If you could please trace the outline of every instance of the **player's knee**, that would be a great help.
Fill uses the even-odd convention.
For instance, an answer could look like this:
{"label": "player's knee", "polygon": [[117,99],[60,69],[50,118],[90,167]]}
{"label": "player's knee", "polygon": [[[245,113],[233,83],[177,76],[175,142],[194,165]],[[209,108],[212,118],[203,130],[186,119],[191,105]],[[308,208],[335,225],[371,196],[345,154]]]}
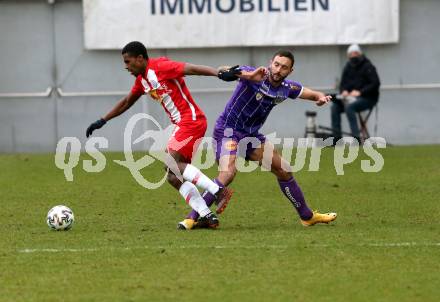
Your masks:
{"label": "player's knee", "polygon": [[168,153],[166,157],[165,158],[165,163],[168,169],[177,173],[178,169],[182,174],[187,164],[179,154],[175,152],[172,153]]}
{"label": "player's knee", "polygon": [[285,168],[281,166],[280,166],[272,169],[273,174],[275,174],[278,179],[285,179],[287,180],[291,178],[292,177],[292,173],[290,167],[291,166]]}

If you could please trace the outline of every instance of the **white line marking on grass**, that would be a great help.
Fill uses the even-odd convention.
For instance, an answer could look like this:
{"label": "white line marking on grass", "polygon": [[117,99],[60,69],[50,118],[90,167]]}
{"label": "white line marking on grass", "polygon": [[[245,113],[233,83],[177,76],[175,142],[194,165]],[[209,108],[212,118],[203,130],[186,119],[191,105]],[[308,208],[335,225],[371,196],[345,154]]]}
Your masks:
{"label": "white line marking on grass", "polygon": [[27,253],[46,252],[50,253],[65,252],[94,252],[100,250],[96,248],[80,249],[70,249],[72,248],[64,249],[58,249],[48,248],[44,248],[42,249],[26,249],[18,250],[18,252],[23,253]]}
{"label": "white line marking on grass", "polygon": [[372,243],[367,245],[367,246],[374,247],[402,247],[421,246],[440,246],[440,243],[423,243],[407,242],[403,242],[401,243]]}
{"label": "white line marking on grass", "polygon": [[[55,248],[27,249],[22,249],[18,250],[18,253],[62,253],[66,252],[79,253],[105,251],[119,251],[144,250],[162,250],[197,249],[244,249],[248,250],[269,249],[284,250],[298,248],[332,248],[343,247],[342,245],[332,244],[311,244],[309,245],[294,245],[290,246],[286,245],[242,245],[220,246],[189,245],[163,246],[148,246],[126,247],[112,247],[90,248],[79,249],[67,248],[53,249]],[[344,245],[347,246],[370,247],[384,247],[388,248],[397,247],[440,247],[440,243],[432,243],[402,242],[398,242],[396,243],[363,243],[351,245]]]}

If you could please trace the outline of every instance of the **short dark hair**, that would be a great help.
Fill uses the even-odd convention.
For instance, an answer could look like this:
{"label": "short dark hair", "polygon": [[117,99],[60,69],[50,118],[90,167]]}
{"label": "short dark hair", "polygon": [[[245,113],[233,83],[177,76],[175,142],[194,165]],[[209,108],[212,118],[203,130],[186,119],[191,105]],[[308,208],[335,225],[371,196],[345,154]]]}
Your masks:
{"label": "short dark hair", "polygon": [[286,57],[290,59],[292,63],[292,68],[293,66],[295,61],[293,53],[287,50],[279,50],[273,55],[272,60],[277,56],[284,57]]}
{"label": "short dark hair", "polygon": [[146,59],[148,59],[147,49],[146,48],[141,42],[137,41],[133,41],[124,46],[124,47],[121,52],[123,54],[127,53],[130,56],[136,57],[140,55],[141,55]]}

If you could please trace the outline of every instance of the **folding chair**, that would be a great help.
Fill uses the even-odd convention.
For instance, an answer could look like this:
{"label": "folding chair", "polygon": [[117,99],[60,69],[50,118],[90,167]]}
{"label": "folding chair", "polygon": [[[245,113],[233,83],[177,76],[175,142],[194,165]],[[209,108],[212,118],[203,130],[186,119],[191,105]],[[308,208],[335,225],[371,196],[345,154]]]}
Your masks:
{"label": "folding chair", "polygon": [[360,136],[362,143],[370,137],[369,131],[367,125],[369,119],[374,109],[376,108],[376,118],[375,133],[377,130],[377,103],[375,106],[369,109],[357,113],[359,121],[360,126],[359,128],[360,132]]}
{"label": "folding chair", "polygon": [[[369,131],[367,125],[370,117],[374,110],[376,110],[375,118],[374,133],[375,137],[377,135],[378,113],[378,104],[375,104],[372,108],[359,112],[357,112],[357,116],[359,120],[359,124],[360,136],[361,143],[363,143],[370,138]],[[333,128],[319,125],[318,129],[324,130],[331,133],[335,133]],[[330,94],[334,100],[339,100],[343,102],[344,98],[339,94]],[[341,131],[341,134],[344,135],[353,136],[352,132]]]}

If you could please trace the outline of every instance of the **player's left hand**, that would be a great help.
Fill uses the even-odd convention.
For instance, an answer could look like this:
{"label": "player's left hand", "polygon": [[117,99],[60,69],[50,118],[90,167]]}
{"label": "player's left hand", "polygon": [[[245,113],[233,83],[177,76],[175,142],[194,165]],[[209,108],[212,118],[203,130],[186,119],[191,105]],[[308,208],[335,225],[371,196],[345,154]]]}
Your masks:
{"label": "player's left hand", "polygon": [[269,72],[267,68],[265,67],[258,67],[258,68],[251,72],[242,72],[242,75],[241,73],[240,78],[243,78],[247,80],[258,82],[262,81],[268,76]]}
{"label": "player's left hand", "polygon": [[238,79],[238,75],[242,74],[241,73],[241,69],[240,71],[239,65],[238,65],[225,69],[220,69],[218,72],[218,78],[224,81],[230,82],[231,81],[235,81]]}
{"label": "player's left hand", "polygon": [[332,100],[332,96],[328,95],[323,95],[321,96],[317,99],[316,104],[318,106],[322,106],[328,103]]}

